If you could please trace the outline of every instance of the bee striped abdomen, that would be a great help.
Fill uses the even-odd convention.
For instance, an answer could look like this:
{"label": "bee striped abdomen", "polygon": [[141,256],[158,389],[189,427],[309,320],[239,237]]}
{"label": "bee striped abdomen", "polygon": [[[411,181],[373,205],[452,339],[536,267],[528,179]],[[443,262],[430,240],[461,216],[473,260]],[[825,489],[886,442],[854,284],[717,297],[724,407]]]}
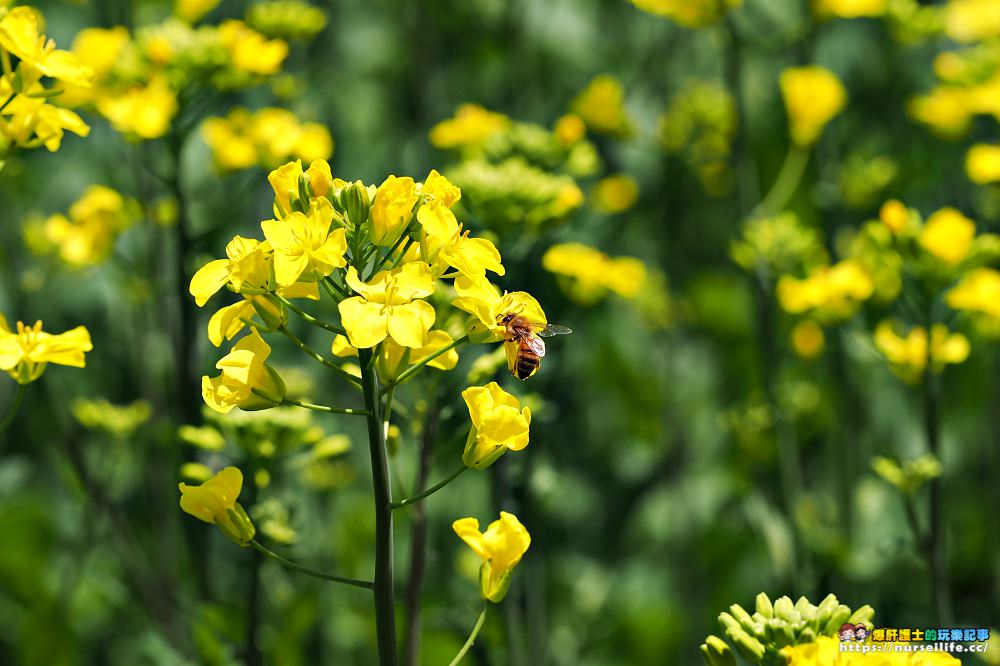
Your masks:
{"label": "bee striped abdomen", "polygon": [[540,358],[535,354],[522,348],[519,351],[517,356],[514,371],[517,378],[524,380],[531,376],[538,368],[540,364]]}

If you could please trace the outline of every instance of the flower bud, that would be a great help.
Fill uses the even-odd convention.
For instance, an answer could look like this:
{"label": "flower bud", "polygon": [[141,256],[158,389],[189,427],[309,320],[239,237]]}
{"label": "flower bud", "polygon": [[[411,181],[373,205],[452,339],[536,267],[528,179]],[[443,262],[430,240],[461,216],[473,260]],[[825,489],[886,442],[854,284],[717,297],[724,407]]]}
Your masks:
{"label": "flower bud", "polygon": [[239,503],[235,503],[233,507],[227,510],[226,517],[216,521],[217,526],[227,538],[242,547],[247,547],[254,537],[256,532],[255,527],[245,510]]}
{"label": "flower bud", "polygon": [[353,227],[357,228],[365,224],[369,220],[370,202],[370,195],[367,187],[359,180],[344,187],[340,193],[342,205],[347,214],[348,220]]}
{"label": "flower bud", "polygon": [[756,600],[756,611],[766,618],[772,618],[774,611],[773,606],[767,594],[762,592],[757,595]]}
{"label": "flower bud", "polygon": [[736,659],[728,645],[721,639],[711,634],[700,647],[703,658],[707,666],[736,666]]}
{"label": "flower bud", "polygon": [[250,301],[256,313],[263,323],[262,330],[269,332],[274,331],[287,323],[287,314],[281,302],[271,295],[267,295],[250,297]]}

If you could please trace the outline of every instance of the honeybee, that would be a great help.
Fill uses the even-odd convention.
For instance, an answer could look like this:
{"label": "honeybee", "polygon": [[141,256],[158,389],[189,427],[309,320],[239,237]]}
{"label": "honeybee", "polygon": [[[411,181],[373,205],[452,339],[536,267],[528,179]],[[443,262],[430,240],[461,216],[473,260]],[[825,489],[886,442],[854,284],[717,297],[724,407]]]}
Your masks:
{"label": "honeybee", "polygon": [[541,359],[545,354],[545,345],[541,337],[550,337],[556,335],[572,333],[571,329],[564,326],[536,323],[518,314],[511,313],[503,316],[499,323],[506,327],[505,348],[507,352],[508,368],[515,377],[525,380],[534,374],[540,367]]}

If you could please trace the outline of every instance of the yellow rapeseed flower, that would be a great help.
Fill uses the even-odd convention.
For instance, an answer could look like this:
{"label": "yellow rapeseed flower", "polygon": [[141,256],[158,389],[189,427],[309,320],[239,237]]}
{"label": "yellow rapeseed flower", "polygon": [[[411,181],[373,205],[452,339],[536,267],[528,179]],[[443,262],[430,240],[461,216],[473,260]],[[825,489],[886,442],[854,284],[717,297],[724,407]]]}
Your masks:
{"label": "yellow rapeseed flower", "polygon": [[82,197],[70,207],[68,216],[59,214],[49,217],[44,223],[44,233],[47,241],[58,249],[59,257],[70,266],[77,267],[91,266],[105,261],[113,250],[115,241],[119,234],[128,227],[132,220],[126,200],[116,191],[103,186],[92,185],[85,192]]}
{"label": "yellow rapeseed flower", "polygon": [[337,216],[331,203],[326,198],[316,198],[307,213],[293,212],[281,220],[270,220],[260,223],[264,234],[274,251],[273,260],[276,284],[281,287],[290,286],[299,281],[314,282],[332,273],[334,269],[346,265],[345,255],[347,248],[346,231],[342,226],[331,230],[331,224]]}
{"label": "yellow rapeseed flower", "polygon": [[420,190],[423,201],[417,213],[417,218],[427,236],[423,246],[426,251],[425,258],[432,267],[436,276],[444,274],[447,266],[453,267],[463,275],[475,279],[484,277],[487,270],[502,276],[505,272],[499,252],[491,241],[481,238],[471,238],[469,231],[464,231],[450,209],[461,198],[460,190],[436,171],[432,170]]}
{"label": "yellow rapeseed flower", "polygon": [[506,339],[506,328],[502,321],[508,314],[516,314],[537,325],[544,325],[548,322],[537,300],[528,293],[521,291],[501,294],[498,289],[486,279],[472,279],[465,276],[455,278],[454,286],[458,297],[451,302],[455,307],[473,315],[467,331],[474,342],[496,342]]}
{"label": "yellow rapeseed flower", "polygon": [[478,519],[469,517],[456,520],[453,524],[454,531],[482,560],[480,571],[480,587],[483,598],[495,603],[501,602],[507,593],[514,569],[530,546],[530,536],[527,530],[513,514],[501,511],[499,519],[490,524],[485,532],[480,532]]}
{"label": "yellow rapeseed flower", "polygon": [[548,271],[569,279],[561,285],[573,299],[584,304],[594,304],[605,296],[609,290],[625,298],[636,298],[647,284],[647,270],[645,264],[639,260],[631,257],[611,257],[595,248],[579,243],[564,243],[552,246],[543,256],[542,265]]}
{"label": "yellow rapeseed flower", "polygon": [[981,313],[1000,320],[1000,272],[992,268],[978,268],[966,273],[955,287],[948,291],[946,295],[946,301],[949,306],[955,309]]}
{"label": "yellow rapeseed flower", "polygon": [[429,266],[422,262],[411,262],[395,270],[378,272],[368,283],[362,282],[354,266],[349,268],[346,278],[347,285],[359,295],[341,301],[338,306],[342,322],[352,346],[359,348],[372,348],[388,336],[403,347],[420,348],[425,345],[427,335],[436,318],[434,308],[427,302],[420,299],[434,293],[434,280]]}
{"label": "yellow rapeseed flower", "polygon": [[949,207],[945,207],[932,214],[926,222],[918,237],[919,244],[930,254],[942,262],[950,266],[958,265],[967,257],[971,249],[975,236],[975,224],[956,209]]}
{"label": "yellow rapeseed flower", "polygon": [[[68,84],[83,86],[91,85],[93,77],[93,70],[81,62],[69,51],[57,49],[54,42],[42,34],[37,12],[30,7],[18,6],[0,16],[0,47],[17,57],[22,65],[45,76],[54,78]],[[36,82],[38,77],[29,77],[26,85]]]}
{"label": "yellow rapeseed flower", "polygon": [[89,332],[83,325],[59,334],[50,334],[42,331],[42,322],[38,321],[30,327],[19,321],[15,330],[11,330],[4,318],[0,314],[0,370],[5,371],[20,384],[27,384],[34,381],[40,377],[49,363],[81,368],[85,366],[85,353],[93,349]]}
{"label": "yellow rapeseed flower", "polygon": [[741,6],[743,0],[629,0],[637,7],[647,12],[666,17],[685,27],[692,28],[701,28],[717,22],[731,9]]}
{"label": "yellow rapeseed flower", "polygon": [[509,450],[520,451],[528,445],[531,415],[529,407],[521,407],[520,401],[514,396],[506,392],[495,382],[491,382],[485,386],[468,388],[461,393],[468,408],[472,424],[463,455],[463,461],[466,466],[481,470],[487,468]]}
{"label": "yellow rapeseed flower", "polygon": [[594,185],[591,195],[591,200],[594,208],[600,212],[613,214],[628,210],[634,205],[638,197],[638,185],[633,177],[623,174],[616,174],[602,179]]}
{"label": "yellow rapeseed flower", "polygon": [[511,123],[507,116],[489,111],[483,107],[475,104],[464,104],[458,108],[454,117],[440,122],[430,130],[430,141],[434,146],[444,149],[453,149],[479,145],[496,133],[503,130]]}
{"label": "yellow rapeseed flower", "polygon": [[1000,146],[983,144],[977,144],[970,148],[966,156],[965,168],[968,176],[972,182],[982,185],[1000,181]]}
{"label": "yellow rapeseed flower", "polygon": [[840,80],[830,71],[822,67],[816,65],[786,69],[781,73],[780,85],[790,123],[790,134],[793,142],[801,146],[811,145],[819,138],[824,128],[844,107],[847,101],[847,94]]}
{"label": "yellow rapeseed flower", "polygon": [[610,75],[598,75],[582,90],[573,101],[571,107],[573,112],[582,119],[588,128],[595,132],[624,137],[632,133],[632,122],[624,105],[624,88],[618,79]]}
{"label": "yellow rapeseed flower", "polygon": [[870,298],[874,290],[874,284],[871,278],[855,260],[844,260],[832,266],[825,266],[815,269],[804,279],[799,279],[789,275],[784,275],[779,278],[776,289],[779,302],[784,310],[795,315],[811,312],[818,318],[825,321],[836,321],[844,319],[854,314],[862,302]]}
{"label": "yellow rapeseed flower", "polygon": [[1000,36],[1000,4],[993,0],[950,0],[944,7],[944,15],[945,31],[948,36],[958,42],[973,42]]}
{"label": "yellow rapeseed flower", "polygon": [[242,472],[238,468],[229,466],[225,468],[199,486],[190,486],[182,482],[178,485],[181,493],[180,506],[183,511],[207,523],[215,524],[227,538],[245,548],[255,536],[255,528],[243,507],[237,501],[242,488],[243,480]]}
{"label": "yellow rapeseed flower", "polygon": [[798,356],[805,359],[812,359],[821,354],[825,346],[825,338],[822,327],[814,322],[808,321],[797,322],[791,332],[791,341],[793,349]]}
{"label": "yellow rapeseed flower", "polygon": [[272,75],[280,71],[289,50],[288,43],[279,39],[269,40],[239,20],[226,20],[218,26],[218,35],[223,46],[229,53],[234,69],[240,72],[256,75]]}
{"label": "yellow rapeseed flower", "polygon": [[143,139],[153,139],[161,137],[169,131],[171,122],[178,109],[177,97],[162,75],[154,75],[146,84],[129,88],[120,93],[108,93],[98,96],[96,103],[98,111],[109,120],[117,131]]}
{"label": "yellow rapeseed flower", "polygon": [[229,413],[235,406],[249,412],[273,407],[281,403],[285,394],[285,385],[278,374],[266,362],[271,350],[255,328],[238,342],[230,353],[221,359],[215,367],[223,372],[215,378],[202,376],[202,395],[207,405],[218,413]]}
{"label": "yellow rapeseed flower", "polygon": [[397,177],[391,174],[377,189],[368,218],[369,237],[374,244],[382,246],[391,246],[401,235],[411,220],[414,206],[419,198],[414,180],[409,177]]}
{"label": "yellow rapeseed flower", "polygon": [[[874,335],[875,346],[887,359],[893,372],[905,381],[915,383],[920,380],[927,366],[928,358],[928,348],[927,331],[924,327],[913,327],[904,337],[899,334],[900,325],[895,320],[884,320],[877,325]],[[931,330],[929,355],[933,372],[940,373],[946,364],[959,364],[966,360],[970,351],[969,342],[962,334],[950,332],[945,324],[934,324]]]}
{"label": "yellow rapeseed flower", "polygon": [[90,134],[90,128],[74,111],[54,106],[46,102],[44,97],[34,96],[45,92],[40,84],[36,84],[24,94],[13,95],[13,91],[7,78],[0,78],[0,105],[4,105],[0,111],[0,134],[5,135],[12,143],[28,148],[34,148],[42,145],[51,152],[58,150],[66,130],[84,138]]}
{"label": "yellow rapeseed flower", "polygon": [[913,216],[907,207],[900,201],[893,199],[884,203],[880,210],[879,215],[879,220],[895,234],[900,234],[909,226]]}
{"label": "yellow rapeseed flower", "polygon": [[887,0],[814,0],[814,10],[821,16],[832,16],[843,18],[876,17],[884,14],[887,6]]}
{"label": "yellow rapeseed flower", "polygon": [[174,12],[176,16],[190,23],[195,23],[218,6],[221,0],[175,0],[174,5]]}

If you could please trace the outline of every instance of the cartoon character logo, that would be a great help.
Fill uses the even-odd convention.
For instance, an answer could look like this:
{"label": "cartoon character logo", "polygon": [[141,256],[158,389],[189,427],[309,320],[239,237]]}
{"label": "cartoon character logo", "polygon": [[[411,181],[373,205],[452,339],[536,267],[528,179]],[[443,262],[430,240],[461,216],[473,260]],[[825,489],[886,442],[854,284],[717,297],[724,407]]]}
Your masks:
{"label": "cartoon character logo", "polygon": [[869,632],[865,625],[858,623],[860,624],[855,625],[854,629],[855,641],[863,641],[869,634]]}
{"label": "cartoon character logo", "polygon": [[840,641],[844,642],[855,641],[856,632],[856,626],[849,623],[844,623],[841,627],[838,633]]}

